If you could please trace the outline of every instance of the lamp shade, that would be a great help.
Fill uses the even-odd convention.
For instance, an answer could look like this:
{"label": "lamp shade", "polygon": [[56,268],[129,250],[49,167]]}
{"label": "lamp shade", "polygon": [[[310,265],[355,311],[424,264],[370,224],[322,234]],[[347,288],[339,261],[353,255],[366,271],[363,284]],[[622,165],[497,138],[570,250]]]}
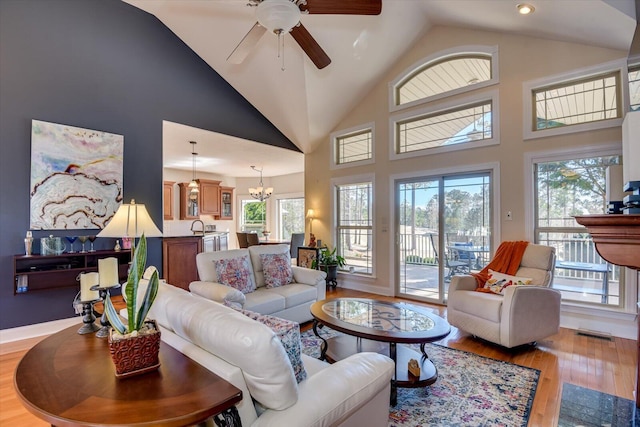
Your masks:
{"label": "lamp shade", "polygon": [[314,210],[312,209],[308,209],[307,214],[306,212],[306,217],[312,219],[314,218],[315,214]]}
{"label": "lamp shade", "polygon": [[114,216],[102,231],[97,234],[97,237],[110,237],[114,238],[131,237],[135,238],[139,237],[143,234],[147,237],[161,237],[162,233],[157,227],[151,218],[146,209],[144,204],[136,204],[133,199],[130,204],[122,204],[118,209]]}

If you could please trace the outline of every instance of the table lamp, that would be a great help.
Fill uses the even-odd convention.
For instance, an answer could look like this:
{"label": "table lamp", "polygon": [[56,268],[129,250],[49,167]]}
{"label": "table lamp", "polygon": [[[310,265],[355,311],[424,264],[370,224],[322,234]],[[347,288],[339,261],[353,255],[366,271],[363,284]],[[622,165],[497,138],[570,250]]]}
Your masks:
{"label": "table lamp", "polygon": [[135,238],[139,238],[143,233],[147,237],[161,237],[162,233],[157,227],[151,218],[146,209],[144,204],[136,204],[133,198],[130,204],[122,204],[118,209],[113,217],[101,232],[97,234],[97,237],[126,238],[132,238],[131,252],[132,260],[135,249]]}

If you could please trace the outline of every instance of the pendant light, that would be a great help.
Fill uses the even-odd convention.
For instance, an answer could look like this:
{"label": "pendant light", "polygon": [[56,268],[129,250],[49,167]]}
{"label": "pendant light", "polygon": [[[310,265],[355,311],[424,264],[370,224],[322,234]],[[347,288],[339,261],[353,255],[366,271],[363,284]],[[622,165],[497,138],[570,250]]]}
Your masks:
{"label": "pendant light", "polygon": [[260,178],[259,187],[255,188],[249,188],[249,192],[252,197],[262,202],[267,199],[271,196],[273,192],[273,188],[264,188],[263,184],[262,175],[262,168],[259,169],[255,166],[251,166],[252,169],[260,173]]}
{"label": "pendant light", "polygon": [[190,197],[197,197],[197,193],[199,192],[199,185],[196,179],[196,156],[199,154],[195,150],[195,145],[198,143],[194,141],[189,141],[192,146],[192,179],[188,185],[188,187],[190,190]]}

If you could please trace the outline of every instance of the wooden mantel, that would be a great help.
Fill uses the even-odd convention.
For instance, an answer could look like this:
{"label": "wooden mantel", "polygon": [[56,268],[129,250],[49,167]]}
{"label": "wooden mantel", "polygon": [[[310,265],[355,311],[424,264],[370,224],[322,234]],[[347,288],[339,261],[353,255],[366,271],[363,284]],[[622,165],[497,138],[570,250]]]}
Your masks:
{"label": "wooden mantel", "polygon": [[587,228],[592,237],[597,251],[602,258],[613,264],[628,267],[633,269],[640,270],[640,214],[627,215],[623,214],[606,214],[604,215],[597,215],[575,216],[576,221]]}

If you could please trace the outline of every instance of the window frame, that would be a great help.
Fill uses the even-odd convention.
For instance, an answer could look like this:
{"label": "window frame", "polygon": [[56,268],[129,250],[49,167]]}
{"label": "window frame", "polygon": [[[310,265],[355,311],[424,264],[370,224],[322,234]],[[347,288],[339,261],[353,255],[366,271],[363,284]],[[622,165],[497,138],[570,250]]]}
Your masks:
{"label": "window frame", "polygon": [[[373,164],[375,163],[375,144],[376,140],[375,125],[375,121],[366,123],[337,131],[330,134],[330,169],[334,170]],[[367,131],[371,131],[371,157],[368,159],[345,163],[337,163],[337,157],[338,153],[337,146],[339,138],[367,132]]]}
{"label": "window frame", "polygon": [[[338,248],[340,230],[348,227],[338,227],[338,220],[339,214],[338,209],[338,186],[353,185],[367,183],[371,183],[371,200],[369,200],[369,204],[371,212],[371,227],[365,227],[371,230],[371,273],[356,272],[353,274],[365,277],[376,278],[376,262],[375,213],[375,174],[362,174],[331,179],[332,198],[331,203],[333,238],[333,246]],[[337,253],[342,255],[339,247]]]}
{"label": "window frame", "polygon": [[[496,145],[500,144],[500,123],[498,111],[500,111],[499,98],[499,93],[497,89],[493,89],[459,100],[449,100],[437,104],[426,106],[418,110],[403,112],[391,115],[389,118],[389,156],[390,160],[395,160],[425,156],[475,148]],[[397,152],[397,128],[398,122],[403,122],[411,119],[429,115],[435,115],[457,109],[462,109],[487,102],[491,102],[492,120],[492,138],[432,148],[400,153]]]}
{"label": "window frame", "polygon": [[[582,68],[565,73],[524,82],[523,87],[523,140],[537,139],[551,136],[564,135],[587,131],[617,127],[621,126],[625,115],[629,110],[629,86],[626,59],[620,59],[593,66]],[[618,104],[620,108],[620,117],[616,118],[540,130],[534,130],[535,100],[534,91],[547,88],[560,87],[601,75],[609,73],[618,73]]]}
{"label": "window frame", "polygon": [[[422,104],[428,103],[494,85],[499,84],[499,50],[497,45],[490,46],[480,45],[466,45],[440,51],[419,60],[401,72],[393,81],[389,83],[388,94],[389,111],[393,113],[399,111],[409,109]],[[454,59],[465,57],[473,57],[475,56],[486,56],[490,57],[491,63],[491,79],[455,89],[400,105],[396,105],[399,86],[405,83],[426,68]]]}
{"label": "window frame", "polygon": [[[275,203],[271,203],[272,210],[270,213],[271,217],[275,219],[274,224],[275,229],[276,233],[271,236],[276,236],[279,240],[281,238],[282,232],[280,220],[280,214],[279,210],[281,201],[284,200],[298,199],[302,199],[304,203],[303,212],[303,216],[306,215],[306,199],[305,201],[304,193],[297,192],[295,193],[285,193],[274,195],[271,197]],[[306,216],[305,216],[303,220],[303,228],[300,232],[306,232]]]}

